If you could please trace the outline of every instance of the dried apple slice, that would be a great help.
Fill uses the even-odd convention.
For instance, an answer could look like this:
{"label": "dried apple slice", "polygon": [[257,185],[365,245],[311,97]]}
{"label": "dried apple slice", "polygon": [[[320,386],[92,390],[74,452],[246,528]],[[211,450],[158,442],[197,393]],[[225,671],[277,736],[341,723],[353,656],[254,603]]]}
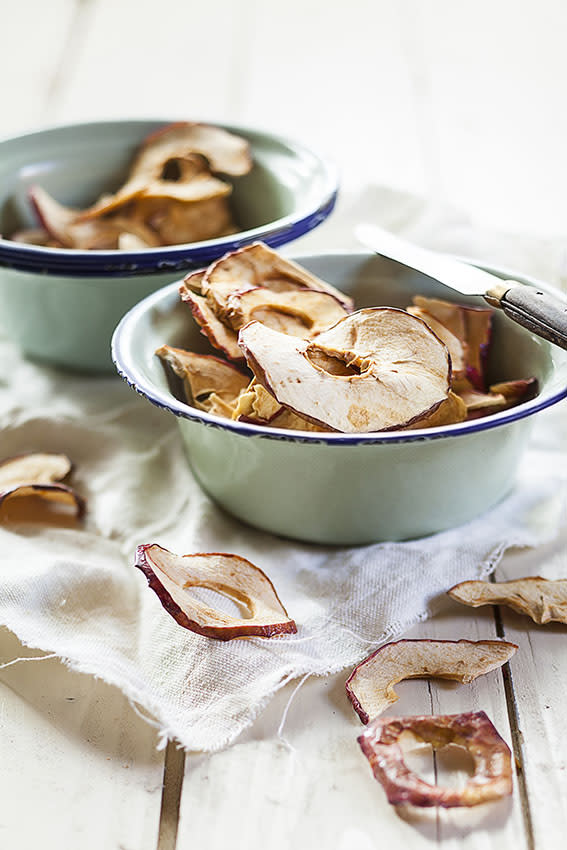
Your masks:
{"label": "dried apple slice", "polygon": [[36,186],[30,189],[30,198],[42,223],[49,235],[63,247],[87,250],[97,249],[102,250],[118,248],[120,237],[127,233],[136,238],[137,244],[144,243],[142,247],[153,247],[161,244],[154,231],[142,222],[125,217],[116,217],[102,220],[82,221],[78,210],[66,207],[55,200],[41,187]]}
{"label": "dried apple slice", "polygon": [[141,198],[136,201],[136,215],[157,233],[163,245],[183,244],[215,238],[234,231],[234,225],[228,203],[224,197],[216,197],[189,203],[167,198]]}
{"label": "dried apple slice", "polygon": [[[367,308],[349,316],[310,342],[273,331],[258,322],[251,322],[239,332],[239,343],[256,378],[281,404],[316,424],[347,433],[378,431],[404,427],[431,414],[447,397],[450,389],[450,362],[447,348],[422,320],[396,308]],[[343,362],[351,374],[337,374],[327,371],[316,356],[320,354]]]}
{"label": "dried apple slice", "polygon": [[511,658],[518,648],[516,644],[504,641],[488,640],[472,641],[463,639],[457,641],[424,639],[420,640],[402,640],[383,645],[355,668],[346,683],[346,690],[348,697],[361,720],[365,724],[379,715],[398,699],[393,686],[406,679],[413,678],[441,678],[466,683],[501,666]]}
{"label": "dried apple slice", "polygon": [[45,500],[55,502],[73,509],[78,517],[84,514],[86,504],[83,498],[68,486],[60,483],[72,470],[72,464],[68,457],[61,454],[39,453],[31,453],[11,457],[0,462],[0,506],[9,499],[31,496],[37,496]]}
{"label": "dried apple slice", "polygon": [[446,400],[442,402],[434,412],[406,427],[404,430],[411,430],[427,428],[436,428],[461,422],[467,418],[467,406],[460,396],[451,391]]}
{"label": "dried apple slice", "polygon": [[227,299],[227,307],[226,318],[236,332],[250,321],[257,320],[268,327],[286,334],[310,339],[348,315],[346,309],[333,295],[312,290],[300,290],[285,292],[274,292],[263,287],[259,287],[231,294]]}
{"label": "dried apple slice", "polygon": [[89,208],[77,213],[77,222],[85,222],[120,211],[124,215],[128,215],[128,207],[142,200],[160,200],[181,202],[190,204],[213,199],[226,197],[232,193],[231,185],[222,181],[210,174],[206,173],[189,178],[177,180],[152,179],[148,181],[142,177],[138,176],[128,181],[113,195],[105,195]]}
{"label": "dried apple slice", "polygon": [[536,576],[505,582],[467,581],[456,585],[448,591],[449,596],[459,602],[474,608],[485,605],[504,605],[511,608],[518,613],[530,616],[535,623],[542,624],[557,622],[567,624],[567,579],[551,580]]}
{"label": "dried apple slice", "polygon": [[88,209],[82,212],[80,218],[84,221],[113,212],[125,205],[143,198],[165,198],[189,202],[224,197],[233,191],[230,183],[220,180],[212,175],[210,171],[238,176],[248,173],[252,166],[249,145],[245,140],[219,128],[201,124],[180,122],[165,127],[147,137],[134,160],[126,183],[114,195],[106,195]]}
{"label": "dried apple slice", "polygon": [[474,388],[481,391],[486,390],[486,366],[491,340],[493,311],[488,308],[479,308],[462,305],[447,301],[416,295],[413,299],[413,304],[418,308],[426,312],[440,323],[462,343],[465,361],[465,370],[466,376]]}
{"label": "dried apple slice", "polygon": [[205,124],[190,122],[177,122],[166,126],[149,135],[142,145],[132,165],[131,175],[160,175],[165,163],[172,159],[186,158],[192,154],[198,154],[206,159],[212,172],[242,177],[252,169],[252,162],[249,143],[244,139],[221,128]]}
{"label": "dried apple slice", "polygon": [[[32,186],[29,191],[29,196],[43,227],[51,237],[65,247],[75,247],[75,238],[72,229],[79,211],[62,205],[54,199],[43,189],[39,186]],[[82,232],[92,232],[89,227]]]}
{"label": "dried apple slice", "polygon": [[254,378],[246,388],[239,395],[232,417],[236,420],[265,425],[270,424],[277,415],[282,412],[283,408],[269,392]]}
{"label": "dried apple slice", "polygon": [[[164,344],[154,352],[164,363],[168,364],[176,375],[182,379],[188,403],[208,412],[218,412],[224,407],[219,401],[230,407],[230,413],[224,415],[230,416],[240,393],[249,385],[249,377],[229,363],[211,355],[202,355],[169,346]],[[210,409],[213,404],[216,410]]]}
{"label": "dried apple slice", "polygon": [[201,333],[208,338],[212,346],[220,350],[231,360],[243,363],[245,359],[243,354],[238,345],[237,333],[219,320],[204,297],[196,293],[193,287],[197,287],[204,273],[200,272],[190,276],[191,284],[187,284],[188,278],[184,280],[180,286],[179,291],[182,300],[189,305],[195,320],[201,329]]}
{"label": "dried apple slice", "polygon": [[512,407],[534,398],[538,392],[538,380],[534,377],[529,377],[531,378],[514,380],[496,383],[491,385],[489,389],[491,394],[502,395],[506,399],[507,407]]}
{"label": "dried apple slice", "polygon": [[200,269],[186,275],[180,286],[180,293],[183,298],[183,292],[191,292],[198,295],[202,295],[202,282],[206,269]]}
{"label": "dried apple slice", "polygon": [[[420,807],[468,807],[500,799],[512,793],[512,767],[510,750],[485,713],[480,711],[453,715],[376,718],[358,738],[359,745],[369,762],[375,777],[383,786],[389,802],[393,805],[409,804]],[[423,780],[406,766],[399,740],[406,731],[437,749],[452,743],[465,748],[471,754],[474,764],[474,774],[461,789],[431,785]]]}
{"label": "dried apple slice", "polygon": [[309,431],[315,431],[330,430],[312,423],[280,405],[266,389],[254,379],[249,386],[240,393],[232,414],[233,419],[259,425],[269,425],[276,428],[292,430]]}
{"label": "dried apple slice", "polygon": [[453,380],[466,376],[465,354],[462,341],[437,319],[425,310],[419,307],[413,307],[409,306],[406,311],[424,320],[434,332],[448,348],[451,359]]}
{"label": "dried apple slice", "polygon": [[331,294],[349,311],[353,308],[352,299],[330,285],[312,275],[296,263],[282,257],[262,243],[254,243],[241,249],[229,253],[208,267],[202,283],[202,290],[217,315],[223,320],[228,311],[227,300],[232,293],[260,287],[277,292],[285,292],[308,289]]}
{"label": "dried apple slice", "polygon": [[537,378],[531,378],[502,382],[491,385],[488,393],[483,393],[468,387],[461,387],[458,391],[467,408],[467,419],[474,419],[493,414],[517,405],[529,400],[537,395],[538,387]]}
{"label": "dried apple slice", "polygon": [[487,416],[505,409],[508,405],[503,394],[489,393],[485,393],[472,389],[459,389],[459,396],[465,405],[467,414],[466,418],[470,420]]}
{"label": "dried apple slice", "polygon": [[[145,544],[137,547],[135,566],[144,573],[152,590],[156,593],[165,610],[183,627],[204,636],[226,641],[231,639],[256,636],[269,638],[275,635],[297,633],[295,621],[289,618],[271,582],[263,571],[244,558],[237,555],[224,553],[202,553],[180,556],[156,544]],[[196,588],[206,588],[228,597],[245,610],[248,616],[235,617],[213,608],[203,602],[192,591]]]}

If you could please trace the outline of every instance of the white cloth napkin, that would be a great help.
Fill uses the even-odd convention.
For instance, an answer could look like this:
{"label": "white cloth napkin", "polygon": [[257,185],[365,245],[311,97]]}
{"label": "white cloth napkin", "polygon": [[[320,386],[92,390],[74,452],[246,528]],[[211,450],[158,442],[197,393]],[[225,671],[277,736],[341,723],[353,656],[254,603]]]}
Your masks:
{"label": "white cloth napkin", "polygon": [[[323,547],[292,542],[246,528],[217,508],[200,489],[187,466],[174,419],[141,399],[118,380],[73,376],[23,361],[10,343],[0,342],[4,379],[0,386],[0,458],[31,450],[66,452],[76,463],[75,486],[89,501],[84,528],[58,528],[33,525],[0,525],[0,622],[16,633],[24,644],[58,654],[73,669],[90,673],[120,687],[132,701],[152,714],[160,728],[162,745],[171,736],[188,749],[212,751],[228,745],[247,727],[273,694],[289,680],[307,674],[321,675],[350,667],[383,642],[400,635],[411,625],[432,615],[443,603],[445,591],[459,580],[488,576],[508,546],[536,546],[552,539],[563,523],[566,486],[564,413],[560,408],[541,414],[514,493],[493,511],[459,529],[412,542],[345,548]],[[214,641],[181,629],[165,611],[133,563],[136,544],[156,542],[176,552],[230,551],[244,556],[267,572],[298,629],[297,635],[268,640]],[[334,220],[297,245],[297,252],[333,245],[353,246],[350,235],[354,221],[371,218],[432,245],[471,254],[479,243],[462,223],[441,231],[439,216],[427,236],[428,210],[408,199],[383,190],[347,202]],[[518,265],[536,272],[538,252],[549,263],[547,247],[522,240]],[[513,240],[505,241],[511,255],[503,260],[514,265]],[[543,261],[543,277],[554,277]],[[444,223],[459,221],[444,212]]]}

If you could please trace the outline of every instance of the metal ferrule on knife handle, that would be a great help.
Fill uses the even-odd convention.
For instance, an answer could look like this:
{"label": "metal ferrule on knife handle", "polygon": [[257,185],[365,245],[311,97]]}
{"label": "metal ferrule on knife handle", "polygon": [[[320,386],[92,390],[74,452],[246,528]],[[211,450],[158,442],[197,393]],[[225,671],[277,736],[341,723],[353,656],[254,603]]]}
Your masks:
{"label": "metal ferrule on knife handle", "polygon": [[486,292],[485,299],[491,306],[499,308],[514,321],[536,334],[567,350],[567,301],[553,297],[535,287],[529,286],[512,281],[505,281],[496,285]]}

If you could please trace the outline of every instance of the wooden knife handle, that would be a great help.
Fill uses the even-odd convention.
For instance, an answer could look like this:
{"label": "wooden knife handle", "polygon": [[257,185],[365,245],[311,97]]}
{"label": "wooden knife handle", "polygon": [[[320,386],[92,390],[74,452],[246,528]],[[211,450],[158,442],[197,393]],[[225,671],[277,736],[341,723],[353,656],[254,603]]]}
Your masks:
{"label": "wooden knife handle", "polygon": [[539,336],[562,348],[567,350],[567,301],[548,294],[532,286],[506,281],[500,289],[498,305],[510,318]]}

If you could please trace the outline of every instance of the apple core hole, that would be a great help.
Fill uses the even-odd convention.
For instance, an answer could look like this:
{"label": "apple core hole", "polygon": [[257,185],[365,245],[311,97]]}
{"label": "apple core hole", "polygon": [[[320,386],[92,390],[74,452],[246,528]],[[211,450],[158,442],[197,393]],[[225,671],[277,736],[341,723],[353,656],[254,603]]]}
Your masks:
{"label": "apple core hole", "polygon": [[181,169],[177,159],[170,159],[165,162],[162,170],[161,177],[162,180],[175,182],[180,180],[181,176]]}
{"label": "apple core hole", "polygon": [[466,748],[455,744],[450,744],[436,750],[430,744],[422,741],[409,733],[404,733],[399,741],[407,767],[411,770],[421,779],[430,784],[451,788],[462,788],[475,773],[474,759]]}
{"label": "apple core hole", "polygon": [[341,359],[317,349],[307,349],[305,356],[314,367],[334,376],[341,376],[350,377],[360,375],[360,370],[353,366],[349,366]]}
{"label": "apple core hole", "polygon": [[227,593],[223,593],[206,587],[198,587],[192,586],[190,592],[192,596],[206,605],[232,617],[244,619],[249,619],[253,616],[250,608],[244,602],[231,596]]}

